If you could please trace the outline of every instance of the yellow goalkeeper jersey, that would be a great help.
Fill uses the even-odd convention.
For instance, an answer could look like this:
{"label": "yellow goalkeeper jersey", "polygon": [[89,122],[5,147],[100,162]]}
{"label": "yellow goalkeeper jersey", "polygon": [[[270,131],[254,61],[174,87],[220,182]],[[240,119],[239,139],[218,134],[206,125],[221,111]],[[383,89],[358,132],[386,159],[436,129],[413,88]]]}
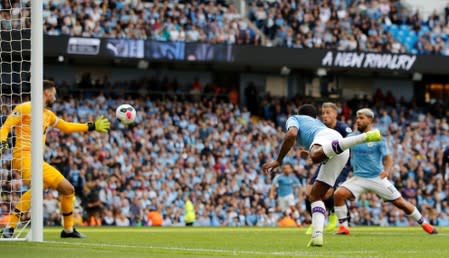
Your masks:
{"label": "yellow goalkeeper jersey", "polygon": [[[14,153],[27,151],[31,151],[31,102],[24,102],[24,103],[17,105],[7,118],[0,130],[0,141],[6,141],[9,133],[14,126],[16,132]],[[43,141],[45,145],[47,128],[53,127],[57,128],[64,132],[82,132],[88,130],[88,125],[85,123],[69,123],[57,117],[54,112],[44,107],[43,114]]]}

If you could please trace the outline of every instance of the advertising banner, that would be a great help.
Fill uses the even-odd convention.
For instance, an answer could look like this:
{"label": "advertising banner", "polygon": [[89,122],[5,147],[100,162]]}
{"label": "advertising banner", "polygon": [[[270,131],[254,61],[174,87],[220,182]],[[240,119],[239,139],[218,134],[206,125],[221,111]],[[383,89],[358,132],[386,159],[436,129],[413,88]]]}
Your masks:
{"label": "advertising banner", "polygon": [[44,56],[54,56],[61,55],[93,57],[100,59],[113,59],[120,58],[133,60],[134,59],[152,61],[156,60],[163,61],[217,63],[225,63],[254,67],[270,67],[274,69],[285,66],[291,69],[311,69],[324,68],[337,71],[342,70],[358,70],[412,73],[416,72],[438,74],[449,74],[449,57],[438,55],[422,55],[387,53],[336,51],[337,50],[270,47],[200,43],[174,42],[147,40],[117,39],[102,38],[102,39],[61,36],[44,36]]}

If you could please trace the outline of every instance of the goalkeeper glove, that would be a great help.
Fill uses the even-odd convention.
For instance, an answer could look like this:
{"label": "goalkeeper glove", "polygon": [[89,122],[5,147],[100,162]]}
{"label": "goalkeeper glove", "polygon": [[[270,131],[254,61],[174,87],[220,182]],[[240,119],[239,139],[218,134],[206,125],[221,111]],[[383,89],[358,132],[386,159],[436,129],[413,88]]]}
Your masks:
{"label": "goalkeeper glove", "polygon": [[103,133],[107,133],[110,127],[110,122],[104,116],[100,116],[94,121],[96,122],[89,122],[88,125],[89,131],[91,131],[95,130],[98,132]]}
{"label": "goalkeeper glove", "polygon": [[1,142],[0,143],[0,153],[4,153],[9,147],[9,145],[7,141],[3,141]]}

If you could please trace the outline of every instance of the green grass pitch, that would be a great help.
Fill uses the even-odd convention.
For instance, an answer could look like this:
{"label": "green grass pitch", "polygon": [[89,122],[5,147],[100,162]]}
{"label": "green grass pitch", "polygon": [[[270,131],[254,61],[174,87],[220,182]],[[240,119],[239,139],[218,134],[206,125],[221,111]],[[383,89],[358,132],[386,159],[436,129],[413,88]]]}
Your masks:
{"label": "green grass pitch", "polygon": [[60,228],[45,228],[44,243],[0,241],[0,257],[4,258],[9,257],[74,257],[78,258],[91,257],[99,258],[104,257],[112,258],[117,257],[432,257],[449,257],[449,228],[439,228],[439,235],[429,235],[417,227],[403,228],[359,227],[353,228],[350,236],[337,236],[329,233],[325,234],[325,245],[321,247],[307,248],[306,244],[310,238],[305,232],[304,228],[156,228],[103,228],[79,228],[80,232],[87,234],[88,238],[84,239],[59,239]]}

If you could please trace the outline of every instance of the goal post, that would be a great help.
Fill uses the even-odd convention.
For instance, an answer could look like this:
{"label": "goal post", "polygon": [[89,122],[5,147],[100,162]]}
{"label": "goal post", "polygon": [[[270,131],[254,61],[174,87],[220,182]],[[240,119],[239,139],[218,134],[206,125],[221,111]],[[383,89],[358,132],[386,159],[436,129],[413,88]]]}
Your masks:
{"label": "goal post", "polygon": [[31,7],[31,90],[32,120],[32,133],[31,137],[32,143],[31,149],[32,161],[32,174],[31,185],[32,189],[31,212],[31,241],[39,242],[43,242],[43,173],[42,169],[43,165],[43,142],[42,138],[43,134],[43,10],[42,0],[32,0]]}
{"label": "goal post", "polygon": [[[31,170],[32,175],[31,182],[32,195],[31,200],[31,209],[22,215],[12,237],[4,238],[0,235],[0,240],[29,240],[39,242],[43,241],[43,177],[42,173],[43,155],[43,52],[43,5],[42,0],[6,0],[0,2],[0,96],[1,126],[16,105],[30,100],[31,93]],[[30,188],[23,183],[22,171],[14,170],[13,151],[14,146],[19,136],[17,132],[23,130],[18,126],[10,132],[8,141],[10,148],[0,155],[0,232],[7,226],[18,202],[24,193]]]}

